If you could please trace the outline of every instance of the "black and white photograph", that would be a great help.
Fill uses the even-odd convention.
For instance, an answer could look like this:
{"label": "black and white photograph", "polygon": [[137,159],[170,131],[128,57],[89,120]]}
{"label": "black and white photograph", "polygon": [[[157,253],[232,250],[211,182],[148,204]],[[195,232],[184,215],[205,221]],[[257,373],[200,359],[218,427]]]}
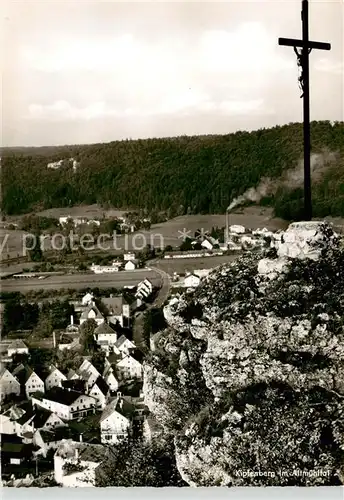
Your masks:
{"label": "black and white photograph", "polygon": [[308,490],[343,493],[344,481],[344,4],[342,0],[198,1],[5,0],[2,6],[2,79],[0,199],[0,373],[1,488],[10,493],[15,488],[42,488],[68,495],[70,488],[144,488],[196,490],[229,491],[281,488],[301,497]]}

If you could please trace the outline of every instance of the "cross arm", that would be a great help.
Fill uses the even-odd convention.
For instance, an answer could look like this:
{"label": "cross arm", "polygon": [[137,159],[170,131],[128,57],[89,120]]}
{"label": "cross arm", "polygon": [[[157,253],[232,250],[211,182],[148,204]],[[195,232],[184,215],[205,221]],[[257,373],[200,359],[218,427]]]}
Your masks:
{"label": "cross arm", "polygon": [[279,45],[287,46],[298,47],[302,48],[306,46],[307,48],[323,50],[331,50],[331,44],[322,42],[309,41],[305,43],[303,40],[287,38],[279,38],[278,41]]}

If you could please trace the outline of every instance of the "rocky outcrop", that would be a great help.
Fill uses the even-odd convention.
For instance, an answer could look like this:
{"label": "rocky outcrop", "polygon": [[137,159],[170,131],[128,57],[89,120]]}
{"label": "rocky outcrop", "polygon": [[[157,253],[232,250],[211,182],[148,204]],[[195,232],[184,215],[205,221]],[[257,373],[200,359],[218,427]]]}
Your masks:
{"label": "rocky outcrop", "polygon": [[294,223],[281,235],[273,241],[268,251],[244,255],[233,263],[217,268],[204,279],[196,290],[171,301],[163,311],[169,326],[159,339],[159,344],[145,366],[145,386],[148,405],[167,431],[174,435],[178,468],[184,480],[194,486],[227,485],[303,485],[340,483],[344,457],[344,254],[339,244],[339,239],[327,223]]}

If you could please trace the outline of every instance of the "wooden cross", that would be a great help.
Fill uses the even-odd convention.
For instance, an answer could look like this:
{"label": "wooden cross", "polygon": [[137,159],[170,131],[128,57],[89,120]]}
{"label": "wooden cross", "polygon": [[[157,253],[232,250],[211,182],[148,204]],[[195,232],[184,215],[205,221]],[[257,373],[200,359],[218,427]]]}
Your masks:
{"label": "wooden cross", "polygon": [[[304,220],[312,220],[311,178],[310,159],[310,121],[309,98],[309,55],[312,49],[327,50],[331,50],[331,44],[319,42],[309,40],[309,23],[308,0],[302,0],[302,10],[301,14],[302,24],[302,40],[286,38],[278,38],[279,45],[292,46],[297,56],[297,61],[302,70],[299,81],[302,92],[301,98],[303,98],[303,122],[304,144]],[[298,47],[301,48],[301,52],[296,51]]]}

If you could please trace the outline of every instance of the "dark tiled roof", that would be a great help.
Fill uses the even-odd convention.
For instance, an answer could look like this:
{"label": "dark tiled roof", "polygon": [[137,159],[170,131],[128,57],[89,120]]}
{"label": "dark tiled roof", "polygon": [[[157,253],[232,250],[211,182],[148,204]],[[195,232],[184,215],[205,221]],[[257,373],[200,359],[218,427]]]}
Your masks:
{"label": "dark tiled roof", "polygon": [[127,304],[126,300],[121,296],[115,296],[117,297],[112,297],[102,298],[102,302],[105,306],[109,314],[112,315],[118,316],[122,314],[122,308],[124,304]]}
{"label": "dark tiled roof", "polygon": [[72,389],[77,392],[84,393],[86,389],[86,383],[84,380],[76,379],[72,379],[70,380],[66,380],[62,381],[62,386],[67,389],[68,388]]}
{"label": "dark tiled roof", "polygon": [[104,322],[105,323],[100,324],[94,331],[94,332],[96,335],[101,334],[113,334],[117,333],[112,329],[110,325]]}
{"label": "dark tiled roof", "polygon": [[97,385],[98,387],[104,395],[107,395],[109,391],[109,387],[108,385],[102,377],[98,377],[94,385]]}
{"label": "dark tiled roof", "polygon": [[59,403],[69,406],[80,397],[81,393],[73,390],[67,390],[62,388],[56,387],[55,387],[51,389],[52,390],[46,392],[43,397],[46,399]]}
{"label": "dark tiled roof", "polygon": [[81,315],[81,319],[88,319],[88,314],[89,316],[90,311],[94,311],[96,315],[95,317],[98,319],[102,319],[103,317],[103,316],[97,307],[98,306],[92,305],[91,305],[84,310]]}
{"label": "dark tiled roof", "polygon": [[52,413],[49,411],[44,409],[38,408],[37,408],[35,412],[35,415],[33,421],[34,427],[35,429],[39,429],[44,426],[48,419],[51,415]]}

